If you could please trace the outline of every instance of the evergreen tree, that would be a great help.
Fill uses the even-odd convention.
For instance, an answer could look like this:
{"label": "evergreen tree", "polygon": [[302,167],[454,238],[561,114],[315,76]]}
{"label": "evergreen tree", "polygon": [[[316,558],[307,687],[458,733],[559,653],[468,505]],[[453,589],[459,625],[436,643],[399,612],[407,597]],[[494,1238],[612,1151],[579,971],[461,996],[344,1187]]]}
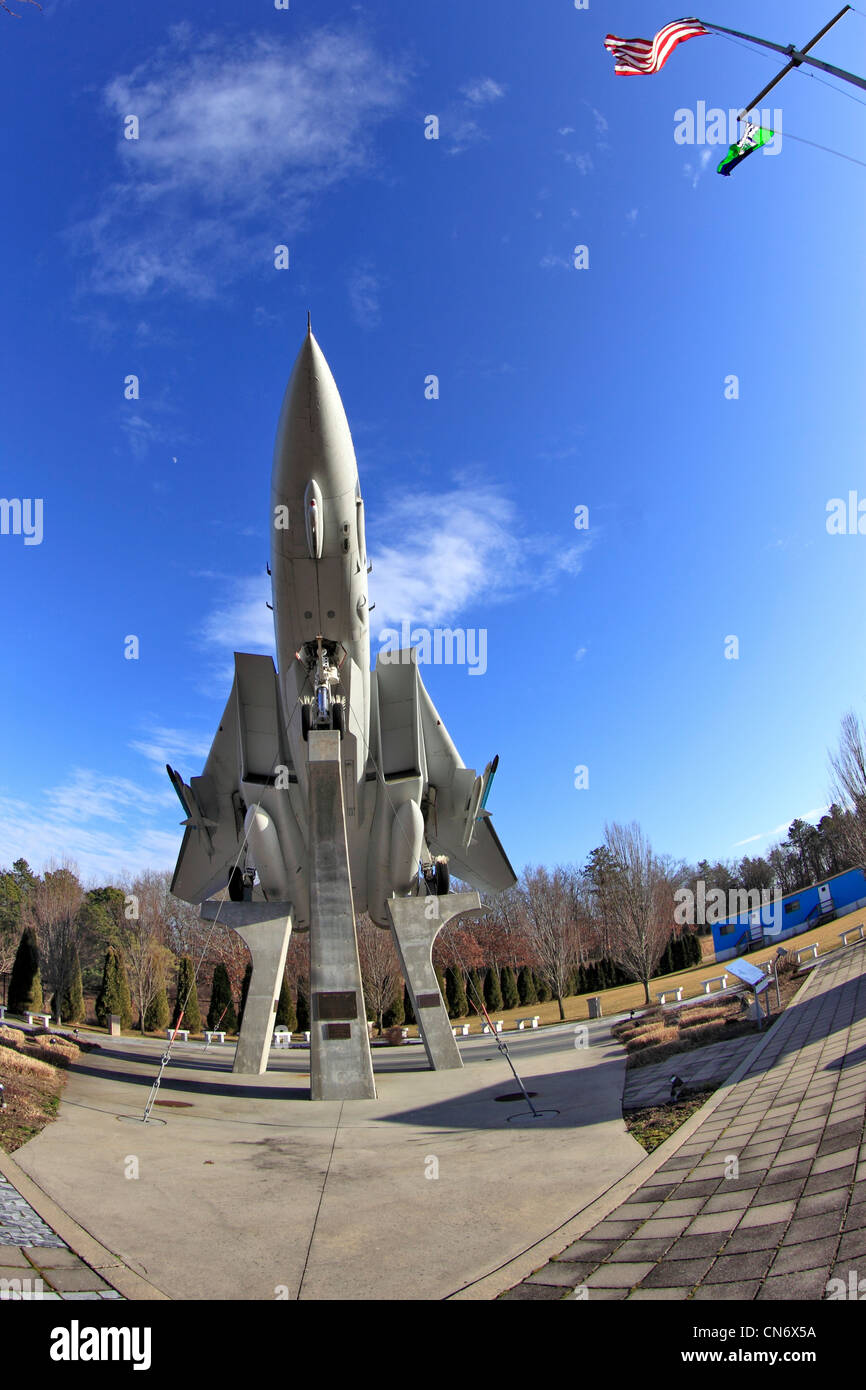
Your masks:
{"label": "evergreen tree", "polygon": [[447,980],[447,987],[448,993],[447,997],[449,1017],[455,1019],[465,1018],[469,1012],[469,1006],[467,998],[463,972],[459,967],[453,967],[448,971]]}
{"label": "evergreen tree", "polygon": [[170,1017],[170,1011],[165,985],[160,985],[146,1010],[144,1020],[144,1031],[148,1032],[161,1031],[165,1030],[168,1025]]}
{"label": "evergreen tree", "polygon": [[238,1033],[242,1026],[247,997],[252,976],[252,962],[248,962],[244,974],[241,987],[241,993],[240,1006],[238,1012]]}
{"label": "evergreen tree", "polygon": [[502,1011],[503,1005],[498,969],[492,966],[487,972],[484,984],[484,999],[489,1013]]}
{"label": "evergreen tree", "polygon": [[477,969],[473,969],[470,973],[470,984],[467,993],[468,1012],[471,1017],[480,1011],[480,1003],[484,998],[484,991],[483,984],[480,973]]}
{"label": "evergreen tree", "polygon": [[[288,980],[284,970],[275,1020],[276,1025],[283,1025],[292,1032],[297,1031],[298,1021],[295,1006]],[[250,965],[250,974],[253,969]]]}
{"label": "evergreen tree", "polygon": [[43,1007],[43,996],[39,960],[39,952],[35,934],[32,928],[28,927],[23,931],[13,965],[8,992],[8,1010],[14,1014],[21,1014],[32,1011],[41,1011]]}
{"label": "evergreen tree", "polygon": [[518,986],[519,1002],[521,1006],[535,1005],[538,1001],[532,971],[527,965],[520,969],[518,977]]}
{"label": "evergreen tree", "polygon": [[413,1025],[417,1022],[409,992],[407,987],[404,983],[403,994],[403,998],[404,1020],[407,1025]]}
{"label": "evergreen tree", "polygon": [[184,955],[178,964],[176,1001],[171,1021],[173,1027],[177,1026],[182,1008],[183,1010],[183,1021],[181,1026],[193,1033],[202,1032],[202,1019],[197,994],[194,965],[190,956]]}
{"label": "evergreen tree", "polygon": [[96,1017],[101,1026],[108,1027],[111,1014],[121,1018],[121,1027],[127,1029],[131,1028],[133,1019],[133,1009],[127,976],[123,960],[116,948],[111,945],[106,952],[103,973],[102,984],[96,1000]]}
{"label": "evergreen tree", "polygon": [[582,995],[588,992],[587,977],[585,965],[582,962],[578,969],[577,976],[577,993]]}
{"label": "evergreen tree", "polygon": [[516,977],[511,966],[506,966],[501,970],[500,981],[504,1010],[516,1009],[520,1003]]}
{"label": "evergreen tree", "polygon": [[81,967],[79,955],[76,948],[69,983],[60,998],[55,994],[52,1003],[52,1010],[58,1022],[69,1023],[76,1023],[82,1021],[85,1015],[85,1008]]}
{"label": "evergreen tree", "polygon": [[237,1032],[237,1018],[228,973],[224,964],[220,963],[214,969],[209,1009],[207,1017],[209,1030],[217,1029],[230,1033]]}
{"label": "evergreen tree", "polygon": [[533,974],[538,1002],[543,1003],[548,1001],[551,997],[551,992],[549,987],[545,980],[537,972],[533,972]]}
{"label": "evergreen tree", "polygon": [[439,966],[435,966],[435,973],[442,999],[445,1004],[447,1010],[447,987],[443,971]]}
{"label": "evergreen tree", "polygon": [[299,979],[297,990],[297,1028],[300,1033],[310,1031],[310,1015],[306,981]]}
{"label": "evergreen tree", "polygon": [[383,1025],[387,1027],[403,1025],[405,1020],[403,1004],[403,993],[401,989],[395,995],[390,1005],[385,1011],[383,1015]]}

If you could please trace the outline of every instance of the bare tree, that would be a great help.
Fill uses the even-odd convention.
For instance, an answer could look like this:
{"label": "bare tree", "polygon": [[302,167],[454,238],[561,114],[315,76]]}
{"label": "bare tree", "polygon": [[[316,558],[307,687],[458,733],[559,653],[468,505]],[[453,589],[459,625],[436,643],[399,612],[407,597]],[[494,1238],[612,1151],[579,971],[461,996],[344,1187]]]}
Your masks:
{"label": "bare tree", "polygon": [[367,914],[361,914],[357,920],[357,935],[364,996],[367,1008],[374,1014],[380,1037],[383,1030],[383,1016],[402,989],[403,981],[398,958],[390,931],[376,926]]}
{"label": "bare tree", "polygon": [[60,866],[54,862],[36,884],[25,909],[27,924],[35,927],[40,951],[40,968],[47,995],[55,998],[54,1008],[58,1023],[62,1021],[61,1015],[63,998],[72,983],[81,929],[79,915],[84,896],[76,865],[66,859]]}
{"label": "bare tree", "polygon": [[166,986],[172,954],[166,944],[171,910],[166,873],[147,871],[132,881],[127,894],[122,948],[127,968],[131,993],[139,1012],[139,1026],[143,1035],[147,1009],[160,989]]}
{"label": "bare tree", "polygon": [[855,863],[866,864],[866,727],[853,710],[849,710],[842,718],[838,751],[830,756],[833,798],[848,814],[844,819],[845,848]]}
{"label": "bare tree", "polygon": [[615,823],[605,827],[605,846],[611,857],[611,871],[607,876],[600,904],[610,926],[610,950],[613,958],[644,987],[646,1004],[650,1002],[649,984],[671,934],[674,908],[674,889],[679,877],[675,866],[654,853],[637,822],[625,826]]}
{"label": "bare tree", "polygon": [[560,1020],[565,1020],[563,1000],[569,991],[570,978],[578,960],[579,938],[574,918],[571,877],[566,869],[557,866],[552,872],[543,867],[534,868],[527,866],[520,883],[527,943],[538,963],[537,969],[559,1004]]}

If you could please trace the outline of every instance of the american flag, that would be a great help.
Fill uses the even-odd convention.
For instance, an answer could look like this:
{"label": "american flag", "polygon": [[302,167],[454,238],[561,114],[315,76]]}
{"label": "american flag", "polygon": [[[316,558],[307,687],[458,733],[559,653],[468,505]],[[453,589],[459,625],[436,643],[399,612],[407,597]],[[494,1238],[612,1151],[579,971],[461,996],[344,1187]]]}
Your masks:
{"label": "american flag", "polygon": [[653,39],[623,39],[610,34],[604,39],[605,46],[616,61],[615,75],[642,75],[656,73],[663,67],[673,50],[680,42],[709,32],[698,20],[693,18],[674,21],[660,30]]}

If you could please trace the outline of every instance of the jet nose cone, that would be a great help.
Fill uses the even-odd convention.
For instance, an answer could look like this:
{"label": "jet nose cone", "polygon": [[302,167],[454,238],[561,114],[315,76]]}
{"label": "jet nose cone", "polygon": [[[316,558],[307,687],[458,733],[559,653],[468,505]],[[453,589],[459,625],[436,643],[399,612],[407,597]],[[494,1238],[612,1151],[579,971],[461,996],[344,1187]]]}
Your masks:
{"label": "jet nose cone", "polygon": [[308,318],[307,333],[296,360],[285,394],[278,424],[273,463],[273,490],[281,497],[296,497],[304,492],[309,479],[314,478],[324,498],[337,497],[355,488],[357,471],[353,445],[347,419],[337,387],[325,357],[312,331]]}

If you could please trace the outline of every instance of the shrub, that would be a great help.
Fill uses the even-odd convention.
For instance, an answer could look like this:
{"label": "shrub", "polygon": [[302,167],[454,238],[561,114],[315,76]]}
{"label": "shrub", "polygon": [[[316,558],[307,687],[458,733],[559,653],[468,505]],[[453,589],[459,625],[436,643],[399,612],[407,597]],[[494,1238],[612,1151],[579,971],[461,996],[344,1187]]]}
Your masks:
{"label": "shrub", "polygon": [[456,1019],[465,1017],[469,1011],[463,973],[459,967],[451,967],[448,972],[446,982],[448,1017]]}
{"label": "shrub", "polygon": [[384,1011],[383,1018],[383,1023],[387,1028],[403,1025],[404,1021],[403,992],[401,989],[395,996],[388,1008]]}
{"label": "shrub", "polygon": [[209,1030],[219,1029],[228,1033],[237,1032],[237,1018],[228,973],[224,964],[220,963],[214,969],[209,1009],[207,1017]]}
{"label": "shrub", "polygon": [[114,946],[110,946],[106,952],[103,970],[102,984],[96,1000],[95,1010],[97,1019],[100,1025],[107,1028],[112,1014],[121,1018],[121,1027],[128,1029],[132,1026],[133,1010],[124,961]]}
{"label": "shrub", "polygon": [[502,1010],[503,1005],[498,968],[492,967],[487,972],[484,983],[484,1001],[488,1012],[494,1011],[498,1012]]}
{"label": "shrub", "polygon": [[288,981],[284,970],[280,991],[278,1005],[275,1018],[275,1025],[286,1027],[293,1033],[298,1027],[297,1014]]}
{"label": "shrub", "polygon": [[183,1027],[193,1033],[199,1033],[202,1028],[201,1014],[198,1002],[194,966],[190,956],[184,955],[178,965],[176,1000],[171,1022],[173,1027],[177,1026],[182,1008],[183,1010]]}
{"label": "shrub", "polygon": [[404,1021],[406,1024],[411,1025],[416,1023],[416,1019],[408,987],[404,983],[403,992],[403,999]]}
{"label": "shrub", "polygon": [[170,1017],[170,1011],[165,986],[160,986],[147,1007],[144,1018],[144,1030],[150,1032],[163,1030],[167,1027]]}
{"label": "shrub", "polygon": [[297,1028],[300,1033],[310,1031],[310,1020],[309,1001],[307,991],[307,981],[299,979],[297,990]]}
{"label": "shrub", "polygon": [[526,965],[520,969],[517,977],[519,1001],[521,1007],[538,1003],[537,995],[531,970]]}
{"label": "shrub", "polygon": [[252,962],[248,962],[242,979],[240,1004],[238,1012],[238,1032],[242,1025],[244,1012],[252,975]]}
{"label": "shrub", "polygon": [[28,927],[23,931],[13,964],[8,993],[8,1008],[11,1013],[19,1014],[43,1010],[43,993],[40,973],[39,952],[35,933],[32,928]]}
{"label": "shrub", "polygon": [[79,1022],[84,1018],[85,1010],[80,959],[76,949],[68,985],[59,995],[55,993],[52,1002],[52,1011],[58,1022],[71,1023]]}
{"label": "shrub", "polygon": [[504,1009],[509,1010],[519,1007],[520,1000],[516,977],[511,966],[506,966],[501,970],[500,981]]}

